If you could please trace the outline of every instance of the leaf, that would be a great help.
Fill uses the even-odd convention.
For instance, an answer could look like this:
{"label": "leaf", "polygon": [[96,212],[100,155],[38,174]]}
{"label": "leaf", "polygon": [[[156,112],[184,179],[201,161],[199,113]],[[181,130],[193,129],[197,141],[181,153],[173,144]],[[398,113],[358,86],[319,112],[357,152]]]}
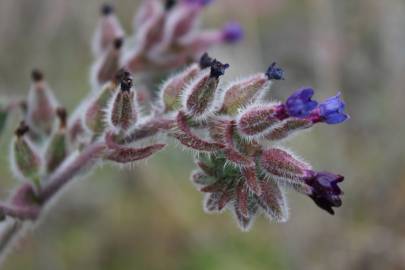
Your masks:
{"label": "leaf", "polygon": [[127,163],[136,161],[144,159],[150,156],[165,147],[165,144],[155,144],[146,147],[140,148],[122,148],[115,150],[106,157],[106,159],[120,163]]}
{"label": "leaf", "polygon": [[206,141],[200,138],[193,134],[191,130],[187,124],[187,120],[185,115],[181,112],[179,112],[177,118],[177,126],[179,127],[180,131],[176,132],[173,136],[178,140],[184,145],[193,149],[201,151],[206,151],[208,152],[213,151],[217,151],[225,147],[224,146],[224,145],[216,143]]}
{"label": "leaf", "polygon": [[272,180],[261,180],[260,185],[262,193],[259,197],[259,203],[261,207],[265,210],[264,212],[273,220],[277,222],[284,222],[288,220],[288,210],[284,193],[276,182]]}
{"label": "leaf", "polygon": [[246,168],[241,168],[241,172],[244,177],[245,177],[247,186],[256,194],[259,195],[261,194],[260,184],[259,186],[258,180],[256,176],[256,172],[255,167],[244,167]]}

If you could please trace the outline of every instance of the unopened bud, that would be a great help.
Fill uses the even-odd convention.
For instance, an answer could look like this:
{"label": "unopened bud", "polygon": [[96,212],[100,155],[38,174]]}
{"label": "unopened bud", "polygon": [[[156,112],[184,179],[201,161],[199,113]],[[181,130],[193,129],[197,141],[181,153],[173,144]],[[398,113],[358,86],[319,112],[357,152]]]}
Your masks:
{"label": "unopened bud", "polygon": [[278,67],[276,63],[274,61],[269,67],[267,71],[266,70],[266,74],[269,80],[284,80],[284,72],[282,68]]}
{"label": "unopened bud", "polygon": [[41,158],[38,150],[29,139],[26,135],[29,131],[29,127],[23,122],[21,122],[19,127],[15,132],[15,137],[11,145],[11,155],[10,157],[13,171],[18,178],[24,181],[30,181],[37,187],[39,187],[41,163]]}
{"label": "unopened bud", "polygon": [[160,0],[143,0],[139,8],[136,15],[134,18],[133,24],[134,30],[140,29],[144,24],[148,23],[152,18],[152,21],[154,17],[161,12],[163,8]]}
{"label": "unopened bud", "polygon": [[214,179],[203,172],[199,170],[197,170],[193,172],[191,176],[191,181],[199,188],[202,186],[206,186],[212,184],[213,180],[211,179]]}
{"label": "unopened bud", "polygon": [[205,73],[201,76],[193,81],[189,87],[185,91],[183,107],[186,109],[187,114],[202,118],[207,115],[211,110],[213,108],[215,96],[219,82],[219,77],[223,75],[225,71],[229,66],[228,64],[222,64],[221,62],[214,60],[211,66],[210,73]]}
{"label": "unopened bud", "polygon": [[99,135],[105,130],[106,124],[105,118],[106,110],[111,99],[111,98],[116,90],[116,86],[114,82],[109,82],[104,84],[102,88],[95,98],[91,100],[88,106],[84,115],[84,122],[87,128],[95,135]]}
{"label": "unopened bud", "polygon": [[168,1],[166,6],[169,7],[170,12],[167,13],[164,27],[163,36],[162,40],[158,46],[158,50],[162,51],[166,49],[177,40],[182,38],[186,36],[195,28],[196,22],[202,9],[200,5],[191,4],[187,3],[180,3],[179,5],[175,5],[175,1]]}
{"label": "unopened bud", "polygon": [[172,77],[162,86],[161,93],[161,98],[163,105],[164,112],[172,111],[180,108],[181,104],[180,97],[185,87],[190,81],[196,77],[200,69],[196,64],[189,67],[182,72]]}
{"label": "unopened bud", "polygon": [[177,1],[178,0],[166,0],[165,3],[164,8],[165,6],[165,10],[169,10],[171,9],[176,5]]}
{"label": "unopened bud", "polygon": [[59,128],[51,137],[47,146],[45,154],[46,168],[48,173],[52,172],[59,167],[59,165],[63,162],[66,157],[68,153],[68,149],[66,133],[66,126],[67,114],[65,108],[58,108],[57,113],[59,120],[60,124]]}
{"label": "unopened bud", "polygon": [[301,161],[296,158],[290,153],[284,150],[277,148],[271,148],[264,151],[263,152],[260,158],[260,162],[262,167],[265,171],[267,173],[275,178],[284,180],[286,182],[293,182],[298,184],[303,182],[302,180],[308,177],[308,172],[311,168],[309,165]]}
{"label": "unopened bud", "polygon": [[231,84],[225,89],[221,106],[219,112],[223,114],[234,115],[238,113],[239,109],[245,107],[249,104],[259,99],[263,95],[266,90],[270,88],[271,82],[264,73],[260,73],[247,78],[243,80],[237,81]]}
{"label": "unopened bud", "polygon": [[206,68],[211,67],[212,63],[213,63],[213,59],[208,55],[209,54],[205,52],[200,58],[199,63],[200,69],[202,70]]}
{"label": "unopened bud", "polygon": [[114,40],[124,38],[124,31],[115,14],[114,13],[114,7],[109,4],[104,4],[101,8],[101,17],[96,29],[93,39],[93,52],[94,56],[98,57],[102,55],[114,42]]}
{"label": "unopened bud", "polygon": [[313,126],[313,122],[312,121],[307,119],[293,118],[288,118],[282,122],[276,127],[270,130],[264,134],[264,138],[271,141],[277,141],[288,138],[289,136],[298,131],[301,130],[309,128]]}
{"label": "unopened bud", "polygon": [[32,71],[32,77],[33,83],[29,91],[28,97],[27,108],[27,121],[31,128],[37,133],[43,135],[48,135],[51,133],[55,119],[55,112],[57,105],[56,100],[52,92],[49,87],[44,80],[43,74],[37,70]]}
{"label": "unopened bud", "polygon": [[122,45],[123,45],[123,38],[116,38],[113,42],[103,55],[99,59],[92,67],[92,78],[91,80],[94,87],[96,88],[100,85],[114,79],[115,75],[118,71]]}
{"label": "unopened bud", "polygon": [[241,135],[249,137],[259,137],[261,136],[270,129],[276,125],[281,122],[275,117],[276,110],[274,105],[264,105],[262,106],[256,106],[249,108],[242,112],[238,118],[237,123],[237,127]]}
{"label": "unopened bud", "polygon": [[116,129],[124,131],[128,130],[129,128],[137,122],[138,114],[137,110],[135,93],[132,88],[133,83],[131,76],[127,76],[123,78],[120,84],[120,90],[116,92],[113,98],[110,106],[108,115],[111,126]]}

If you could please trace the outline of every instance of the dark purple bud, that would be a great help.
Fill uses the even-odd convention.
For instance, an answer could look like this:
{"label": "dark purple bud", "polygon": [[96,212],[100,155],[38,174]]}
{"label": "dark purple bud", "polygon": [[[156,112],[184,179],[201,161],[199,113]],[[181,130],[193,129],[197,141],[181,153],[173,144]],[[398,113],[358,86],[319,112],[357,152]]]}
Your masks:
{"label": "dark purple bud", "polygon": [[106,16],[112,14],[114,11],[114,7],[110,4],[106,3],[102,5],[100,10],[102,15]]}
{"label": "dark purple bud", "polygon": [[269,80],[284,80],[284,76],[283,78],[284,73],[283,69],[277,66],[275,62],[273,62],[269,67],[267,70],[265,74],[266,74]]}
{"label": "dark purple bud", "polygon": [[285,108],[289,116],[291,116],[301,118],[305,117],[309,115],[311,111],[317,107],[317,102],[311,99],[314,94],[314,90],[311,88],[304,88],[297,91],[289,97],[285,103]]}
{"label": "dark purple bud", "polygon": [[131,77],[127,77],[127,76],[123,78],[122,78],[121,82],[120,86],[121,84],[121,91],[128,92],[129,92],[133,85],[133,81]]}
{"label": "dark purple bud", "polygon": [[58,107],[56,110],[56,114],[59,119],[60,125],[60,129],[64,129],[66,128],[67,120],[67,113],[66,109],[62,107]]}
{"label": "dark purple bud", "polygon": [[327,99],[319,105],[319,109],[318,113],[321,120],[319,121],[323,121],[329,124],[337,124],[342,122],[349,118],[349,116],[348,115],[344,113],[345,104],[341,99],[341,94],[340,92],[335,96],[331,97]]}
{"label": "dark purple bud", "polygon": [[29,126],[24,122],[26,121],[21,121],[18,128],[15,130],[15,134],[17,137],[21,137],[25,135],[25,134],[29,132]]}
{"label": "dark purple bud", "polygon": [[334,211],[331,207],[340,207],[342,204],[341,198],[342,192],[338,185],[338,184],[344,180],[343,176],[327,172],[316,172],[310,177],[305,180],[306,184],[307,184],[312,188],[312,192],[309,196],[318,206],[333,215]]}
{"label": "dark purple bud", "polygon": [[34,69],[34,71],[33,69],[31,73],[31,77],[33,81],[34,82],[38,82],[43,80],[44,79],[44,75],[43,74],[40,70],[36,69]]}
{"label": "dark purple bud", "polygon": [[175,0],[166,0],[165,3],[165,10],[167,10],[167,11],[171,9],[176,5],[177,1]]}
{"label": "dark purple bud", "polygon": [[224,40],[229,43],[234,43],[242,39],[243,37],[243,30],[240,24],[236,22],[229,22],[222,28],[223,36]]}
{"label": "dark purple bud", "polygon": [[117,84],[121,82],[126,78],[131,77],[131,73],[126,70],[127,69],[122,68],[118,70],[115,75],[115,81]]}
{"label": "dark purple bud", "polygon": [[229,68],[229,64],[223,64],[215,59],[212,61],[211,68],[210,77],[214,78],[218,78],[223,75],[224,75],[226,69]]}
{"label": "dark purple bud", "polygon": [[113,42],[114,48],[118,50],[119,49],[122,47],[124,41],[123,38],[116,38]]}
{"label": "dark purple bud", "polygon": [[199,65],[201,69],[205,69],[206,68],[211,67],[212,63],[213,63],[213,59],[208,55],[209,54],[205,52],[201,57],[199,61]]}

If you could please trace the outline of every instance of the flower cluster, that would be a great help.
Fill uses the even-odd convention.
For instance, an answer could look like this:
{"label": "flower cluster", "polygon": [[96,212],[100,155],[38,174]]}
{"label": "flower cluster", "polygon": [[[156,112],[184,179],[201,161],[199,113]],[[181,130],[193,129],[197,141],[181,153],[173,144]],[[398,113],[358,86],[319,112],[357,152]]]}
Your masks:
{"label": "flower cluster", "polygon": [[[176,121],[175,130],[171,133],[180,143],[196,152],[196,163],[199,168],[192,174],[192,180],[202,192],[206,193],[204,205],[207,212],[219,212],[226,208],[232,211],[242,229],[248,229],[257,213],[263,212],[272,220],[279,222],[286,221],[288,217],[287,204],[284,193],[286,187],[291,188],[310,197],[317,205],[331,214],[335,214],[333,208],[341,206],[342,191],[337,184],[343,180],[342,176],[327,172],[319,172],[312,169],[310,165],[300,160],[292,153],[279,146],[280,141],[301,130],[307,129],[318,123],[339,124],[349,117],[344,111],[344,104],[339,94],[319,103],[312,99],[315,90],[306,87],[295,92],[284,102],[271,102],[266,100],[267,92],[272,82],[283,79],[283,70],[273,62],[265,73],[259,73],[220,88],[220,77],[229,66],[204,54],[200,62],[200,70],[192,81],[184,80],[182,90],[178,92],[170,91],[170,82],[161,88],[162,106],[161,110],[166,116],[175,115]],[[180,78],[188,78],[192,66],[177,75],[177,83]],[[170,99],[170,103],[164,101]]]}
{"label": "flower cluster", "polygon": [[198,23],[200,15],[204,8],[209,5],[211,1],[193,0],[167,0],[163,2],[159,0],[148,0],[143,3],[133,22],[134,32],[132,36],[126,38],[123,30],[114,12],[114,8],[110,5],[104,5],[101,9],[102,16],[93,39],[93,54],[97,60],[92,69],[92,85],[96,88],[113,78],[120,67],[124,67],[132,73],[153,73],[169,71],[182,66],[193,61],[213,45],[227,43],[235,43],[243,37],[243,30],[237,22],[228,22],[222,29],[204,30],[198,30]]}
{"label": "flower cluster", "polygon": [[[258,213],[265,213],[271,220],[282,222],[288,219],[287,202],[284,189],[288,187],[308,196],[321,208],[332,214],[335,207],[341,206],[341,190],[337,184],[344,180],[342,176],[328,172],[317,171],[290,152],[279,146],[279,142],[293,134],[319,123],[338,124],[348,119],[340,93],[322,102],[313,101],[314,89],[304,88],[295,92],[284,102],[271,102],[266,99],[271,83],[284,79],[284,70],[273,62],[267,70],[225,85],[220,79],[231,66],[202,53],[213,44],[225,42],[235,42],[241,38],[243,32],[237,23],[229,23],[222,30],[197,31],[196,22],[202,9],[212,1],[201,0],[163,1],[151,0],[144,2],[134,21],[137,31],[129,45],[124,47],[124,33],[111,5],[103,5],[102,14],[93,42],[93,51],[96,59],[92,69],[92,91],[70,116],[54,96],[41,71],[35,69],[32,73],[32,82],[27,99],[0,107],[0,129],[4,128],[8,113],[13,108],[21,108],[22,120],[16,131],[10,147],[10,159],[14,175],[23,183],[15,192],[7,203],[0,203],[0,215],[25,220],[36,220],[44,206],[71,179],[100,162],[128,164],[145,159],[163,149],[171,139],[196,153],[195,161],[198,168],[192,175],[192,180],[201,192],[205,193],[204,209],[208,212],[217,212],[227,209],[231,210],[242,229],[247,230]],[[171,76],[161,85],[158,98],[146,107],[143,101],[141,86],[134,83],[134,77],[143,72],[161,72],[183,66],[181,71]]]}

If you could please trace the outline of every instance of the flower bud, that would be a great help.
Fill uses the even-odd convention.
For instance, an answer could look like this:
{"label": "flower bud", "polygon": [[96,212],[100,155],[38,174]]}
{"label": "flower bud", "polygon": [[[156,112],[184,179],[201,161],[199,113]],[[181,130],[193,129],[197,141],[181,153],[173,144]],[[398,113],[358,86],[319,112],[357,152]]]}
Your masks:
{"label": "flower bud", "polygon": [[224,37],[224,33],[220,30],[205,30],[198,33],[192,34],[178,41],[175,45],[181,48],[182,52],[176,56],[177,58],[181,57],[186,60],[188,58],[197,56],[206,51],[214,45],[221,44],[225,42]]}
{"label": "flower bud", "polygon": [[183,106],[186,110],[187,114],[191,115],[198,118],[203,118],[208,115],[213,107],[215,96],[219,81],[219,77],[223,75],[225,71],[229,66],[228,64],[222,64],[221,62],[214,60],[211,66],[210,73],[205,73],[201,76],[193,81],[190,85],[185,91]]}
{"label": "flower bud", "polygon": [[208,129],[210,137],[216,142],[223,144],[226,144],[226,137],[225,139],[226,130],[229,124],[230,120],[226,118],[220,117],[216,117],[209,120],[208,125]]}
{"label": "flower bud", "polygon": [[165,22],[162,41],[159,45],[158,50],[162,51],[166,49],[173,43],[177,40],[180,39],[190,33],[195,27],[197,20],[202,9],[202,6],[199,4],[184,2],[184,1],[174,6],[169,0],[169,5],[166,5],[166,7],[170,7],[170,11],[167,15],[167,18]]}
{"label": "flower bud", "polygon": [[18,178],[24,181],[31,181],[38,189],[40,184],[41,158],[38,150],[29,139],[26,135],[29,131],[29,127],[23,122],[21,122],[19,128],[15,132],[15,137],[11,145],[11,154],[10,159],[13,171]]}
{"label": "flower bud", "polygon": [[301,130],[307,129],[313,126],[313,122],[312,121],[308,119],[292,118],[288,118],[275,127],[276,128],[271,129],[263,134],[264,138],[270,141],[277,141],[288,138],[289,136],[298,131]]}
{"label": "flower bud", "polygon": [[211,177],[200,170],[197,170],[193,172],[191,176],[191,181],[199,188],[201,188],[201,186],[207,186],[212,184],[215,180],[213,177]]}
{"label": "flower bud", "polygon": [[108,119],[111,126],[117,130],[126,131],[137,122],[138,115],[136,101],[135,93],[133,89],[132,90],[133,83],[132,79],[129,75],[129,73],[127,73],[122,80],[120,84],[120,90],[115,93],[110,104],[108,114]]}
{"label": "flower bud", "polygon": [[108,4],[104,4],[101,8],[101,17],[98,23],[93,39],[93,53],[95,57],[101,56],[114,42],[114,40],[123,38],[125,34],[124,31],[115,14],[113,5]]}
{"label": "flower bud", "polygon": [[205,69],[209,67],[213,64],[213,59],[209,56],[207,52],[205,52],[200,58],[199,62],[199,66],[201,70]]}
{"label": "flower bud", "polygon": [[91,75],[91,79],[93,87],[97,88],[101,85],[109,81],[114,79],[116,74],[118,71],[121,52],[122,47],[123,43],[123,38],[116,38],[113,42],[105,52],[92,67]]}
{"label": "flower bud", "polygon": [[169,112],[180,108],[181,104],[180,97],[185,87],[190,81],[196,77],[200,69],[198,65],[194,64],[178,74],[168,79],[163,85],[161,89],[161,100],[163,104],[163,108],[164,112]]}
{"label": "flower bud", "polygon": [[272,105],[254,106],[246,109],[245,111],[241,112],[238,118],[237,123],[237,127],[241,135],[252,138],[261,136],[265,133],[269,131],[269,129],[273,128],[281,122],[276,118],[276,107],[274,104]]}
{"label": "flower bud", "polygon": [[264,151],[263,152],[260,158],[260,163],[265,172],[277,179],[281,179],[286,182],[302,184],[302,180],[308,176],[308,172],[311,168],[309,165],[301,161],[296,158],[290,153],[284,150],[277,148],[271,148]]}
{"label": "flower bud", "polygon": [[278,68],[275,62],[273,62],[269,67],[267,71],[266,70],[266,74],[269,80],[284,80],[284,76],[283,78],[284,73],[283,68],[282,70],[279,66]]}
{"label": "flower bud", "polygon": [[68,147],[67,143],[66,130],[67,114],[65,108],[57,108],[57,115],[59,119],[60,125],[58,129],[51,137],[46,149],[45,155],[46,167],[48,173],[52,172],[59,167],[59,165],[63,162],[66,157],[68,153]]}
{"label": "flower bud", "polygon": [[[106,110],[113,95],[116,90],[117,85],[116,81],[111,81],[104,84],[100,91],[96,94],[94,98],[90,100],[84,115],[84,123],[89,131],[90,131],[95,135],[99,135],[104,131],[106,127],[106,123],[105,118]],[[116,75],[120,77],[120,74]]]}
{"label": "flower bud", "polygon": [[264,73],[260,73],[247,78],[243,80],[237,81],[231,84],[225,89],[223,93],[222,104],[219,110],[219,113],[231,115],[234,115],[238,113],[239,109],[245,107],[249,104],[255,101],[262,95],[265,90],[270,88],[271,82]]}
{"label": "flower bud", "polygon": [[40,71],[34,70],[32,73],[32,77],[33,83],[29,91],[28,97],[27,110],[27,122],[34,132],[43,135],[48,135],[52,132],[53,126],[55,120],[57,103],[55,98],[52,92],[49,87],[44,80],[43,75]]}
{"label": "flower bud", "polygon": [[135,37],[137,47],[134,52],[138,52],[148,54],[149,50],[161,42],[163,37],[164,27],[166,20],[166,15],[163,10],[159,10],[153,17],[149,19],[139,28]]}
{"label": "flower bud", "polygon": [[155,16],[161,12],[162,12],[162,6],[161,1],[157,0],[144,0],[141,4],[135,17],[134,18],[133,24],[134,30],[136,30],[140,28],[150,20],[154,18]]}

